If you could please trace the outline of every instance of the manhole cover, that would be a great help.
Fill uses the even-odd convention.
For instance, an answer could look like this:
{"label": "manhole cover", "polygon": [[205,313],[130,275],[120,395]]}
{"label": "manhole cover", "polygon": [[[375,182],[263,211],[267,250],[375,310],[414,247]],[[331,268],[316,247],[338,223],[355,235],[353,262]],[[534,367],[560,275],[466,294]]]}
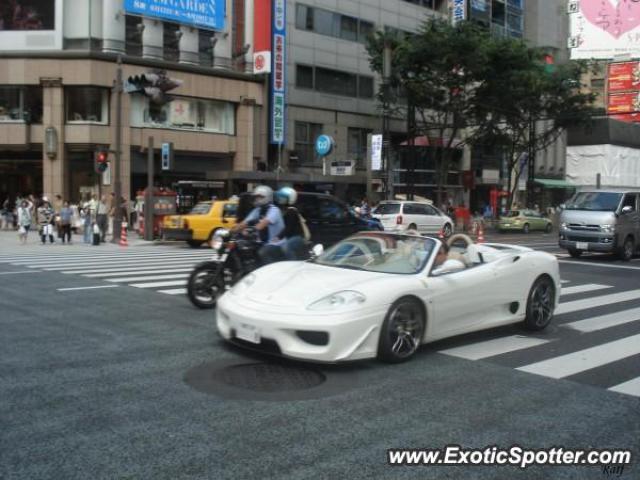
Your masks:
{"label": "manhole cover", "polygon": [[265,363],[254,363],[229,366],[217,371],[219,381],[232,387],[261,392],[271,392],[294,391],[309,389],[324,383],[326,377],[321,373],[315,370],[302,367]]}

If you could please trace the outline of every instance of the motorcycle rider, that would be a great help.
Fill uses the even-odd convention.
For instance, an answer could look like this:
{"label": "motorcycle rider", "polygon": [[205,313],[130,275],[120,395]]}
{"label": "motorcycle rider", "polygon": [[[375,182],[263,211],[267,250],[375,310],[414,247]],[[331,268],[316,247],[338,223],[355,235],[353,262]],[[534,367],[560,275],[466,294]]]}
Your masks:
{"label": "motorcycle rider", "polygon": [[284,241],[281,247],[283,251],[284,257],[288,260],[302,260],[305,256],[305,242],[310,240],[309,230],[306,227],[304,220],[297,209],[294,205],[297,199],[297,193],[292,187],[283,187],[276,192],[275,197],[276,202],[284,211],[284,221],[285,227],[279,235]]}
{"label": "motorcycle rider", "polygon": [[254,226],[259,233],[263,245],[258,252],[260,258],[265,265],[281,259],[283,255],[280,246],[284,241],[277,236],[284,230],[285,226],[281,211],[273,202],[273,191],[270,187],[263,185],[259,185],[253,190],[254,202],[254,208],[247,216],[244,220],[237,224],[231,229],[234,233],[245,229],[249,226]]}

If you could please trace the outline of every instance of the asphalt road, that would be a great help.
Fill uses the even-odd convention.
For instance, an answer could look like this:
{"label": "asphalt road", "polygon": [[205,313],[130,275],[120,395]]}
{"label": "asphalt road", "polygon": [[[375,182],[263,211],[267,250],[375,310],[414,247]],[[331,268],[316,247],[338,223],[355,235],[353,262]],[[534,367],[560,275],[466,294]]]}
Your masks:
{"label": "asphalt road", "polygon": [[[130,286],[174,281],[170,278],[149,282],[127,279],[156,268],[144,255],[162,253],[161,270],[172,270],[171,262],[188,264],[207,251],[195,252],[177,247],[137,247],[124,252],[106,245],[97,260],[91,249],[78,246],[28,247],[24,251],[0,242],[0,479],[343,479],[408,479],[571,479],[608,478],[612,474],[598,466],[537,466],[532,468],[471,466],[388,466],[388,448],[439,448],[451,443],[469,447],[520,445],[529,448],[624,448],[633,450],[633,465],[625,467],[620,478],[640,479],[640,397],[612,390],[640,376],[640,355],[636,346],[624,346],[632,353],[614,361],[606,356],[640,333],[640,316],[633,318],[633,308],[640,308],[640,261],[625,264],[609,258],[561,259],[561,274],[569,293],[561,300],[567,309],[546,332],[532,336],[514,326],[425,345],[411,363],[392,366],[373,361],[341,366],[320,367],[277,361],[224,346],[214,329],[214,312],[193,309],[177,285],[146,287]],[[581,352],[603,364],[555,379],[543,363],[556,359],[559,370],[574,363]],[[538,235],[494,237],[501,241],[527,244],[554,252],[555,236]],[[103,274],[116,259],[123,263],[113,277],[88,277]],[[95,260],[104,268],[85,264]]]}

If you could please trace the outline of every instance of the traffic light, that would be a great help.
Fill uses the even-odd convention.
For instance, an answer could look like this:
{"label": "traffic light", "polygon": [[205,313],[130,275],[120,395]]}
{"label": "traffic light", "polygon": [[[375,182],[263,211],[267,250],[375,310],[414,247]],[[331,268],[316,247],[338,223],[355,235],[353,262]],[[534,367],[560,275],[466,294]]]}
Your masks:
{"label": "traffic light", "polygon": [[109,165],[109,161],[108,157],[109,153],[107,149],[100,147],[95,151],[94,156],[94,169],[97,173],[101,174],[105,172]]}
{"label": "traffic light", "polygon": [[141,93],[148,97],[152,103],[159,105],[163,105],[171,101],[173,98],[166,93],[182,85],[182,80],[169,78],[164,70],[155,70],[141,75],[130,76],[125,83],[124,90],[128,93]]}

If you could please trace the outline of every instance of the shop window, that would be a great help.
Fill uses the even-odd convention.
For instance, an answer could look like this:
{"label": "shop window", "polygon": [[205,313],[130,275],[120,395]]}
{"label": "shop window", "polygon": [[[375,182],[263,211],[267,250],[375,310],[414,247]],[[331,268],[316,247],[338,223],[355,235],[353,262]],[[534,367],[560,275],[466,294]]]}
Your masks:
{"label": "shop window", "polygon": [[151,102],[146,97],[139,95],[131,96],[132,103],[131,116],[131,126],[202,131],[232,135],[235,135],[235,109],[232,103],[182,97],[176,97],[170,102],[161,106]]}
{"label": "shop window", "polygon": [[0,87],[0,122],[20,122],[33,123],[37,124],[42,123],[42,108],[43,103],[41,87],[32,86],[22,87],[7,86],[5,87]]}
{"label": "shop window", "polygon": [[108,89],[93,87],[67,87],[65,90],[66,104],[66,117],[67,123],[87,123],[108,124],[109,120],[109,94]]}
{"label": "shop window", "polygon": [[299,162],[302,164],[310,164],[314,162],[316,157],[315,152],[315,142],[318,136],[322,135],[322,125],[313,123],[301,122],[295,122],[295,150],[298,156]]}

